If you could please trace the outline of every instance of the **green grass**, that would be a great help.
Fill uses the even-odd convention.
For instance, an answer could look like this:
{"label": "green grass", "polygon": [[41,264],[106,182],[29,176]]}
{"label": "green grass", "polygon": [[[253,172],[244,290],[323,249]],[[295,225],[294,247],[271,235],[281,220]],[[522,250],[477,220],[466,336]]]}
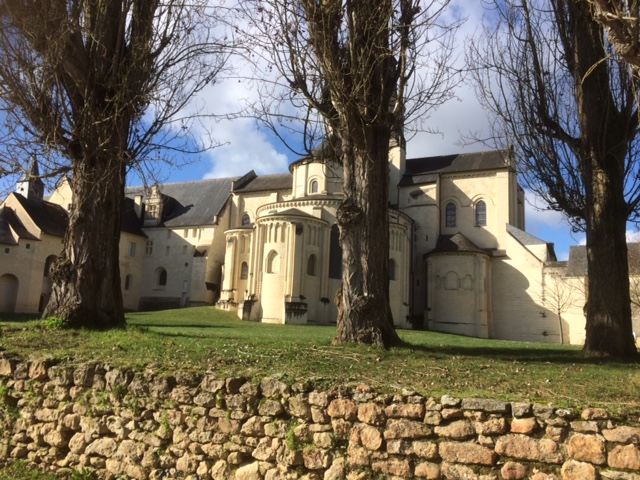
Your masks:
{"label": "green grass", "polygon": [[445,393],[465,398],[472,396],[513,401],[529,401],[579,409],[589,406],[600,406],[618,415],[637,421],[640,414],[640,365],[582,358],[578,347],[546,344],[477,339],[431,332],[400,330],[399,334],[408,346],[387,350],[358,346],[331,346],[336,327],[273,325],[240,321],[235,315],[208,307],[157,312],[134,313],[127,315],[128,329],[102,332],[45,328],[45,323],[26,316],[0,317],[0,348],[7,354],[22,357],[33,355],[75,363],[98,361],[128,368],[152,368],[160,372],[174,373],[181,370],[199,373],[213,372],[220,377],[233,376],[256,377],[282,375],[286,380],[294,381],[306,378],[327,386],[341,382],[365,383],[386,392],[398,392],[405,388],[438,398]]}

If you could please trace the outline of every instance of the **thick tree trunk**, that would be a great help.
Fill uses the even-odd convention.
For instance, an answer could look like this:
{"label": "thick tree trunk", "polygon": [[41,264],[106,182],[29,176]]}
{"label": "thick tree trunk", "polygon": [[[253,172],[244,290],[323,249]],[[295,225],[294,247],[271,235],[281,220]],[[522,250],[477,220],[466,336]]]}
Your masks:
{"label": "thick tree trunk", "polygon": [[344,199],[337,213],[343,257],[342,287],[337,297],[338,308],[337,331],[334,343],[356,343],[381,345],[387,348],[401,343],[394,327],[389,300],[389,278],[388,201],[387,197],[389,176],[388,158],[389,140],[389,128],[376,128],[370,125],[362,128],[361,137],[343,141],[343,168],[344,172],[343,189]]}
{"label": "thick tree trunk", "polygon": [[572,14],[575,51],[568,59],[568,63],[573,66],[581,137],[579,150],[583,171],[583,183],[585,189],[588,285],[586,313],[586,336],[583,353],[588,356],[606,356],[627,358],[637,356],[632,333],[628,261],[626,239],[626,226],[629,210],[625,197],[625,168],[628,151],[628,132],[635,130],[637,125],[635,116],[619,110],[614,94],[616,87],[611,85],[611,76],[600,60],[606,58],[602,29],[592,18],[588,5],[578,0],[571,0],[568,4]]}
{"label": "thick tree trunk", "polygon": [[[631,358],[638,355],[632,333],[631,310],[629,287],[629,276],[626,234],[627,206],[621,193],[623,186],[618,174],[598,172],[591,174],[593,181],[589,187],[593,198],[587,204],[587,244],[588,286],[586,312],[586,336],[583,352],[586,356],[605,356],[625,358]],[[612,185],[612,177],[618,177],[618,185]]]}
{"label": "thick tree trunk", "polygon": [[122,162],[109,158],[83,160],[75,164],[71,184],[73,199],[68,228],[64,240],[63,252],[54,264],[51,274],[52,284],[51,297],[42,317],[59,317],[65,319],[71,327],[106,328],[125,326],[119,268],[119,246],[122,204],[124,193],[124,167]]}

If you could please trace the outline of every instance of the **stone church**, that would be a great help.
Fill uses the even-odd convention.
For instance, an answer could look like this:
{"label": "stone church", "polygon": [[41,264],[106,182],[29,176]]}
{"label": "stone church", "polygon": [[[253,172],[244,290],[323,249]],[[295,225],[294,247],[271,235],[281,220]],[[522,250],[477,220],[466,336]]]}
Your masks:
{"label": "stone church", "polygon": [[[127,188],[119,258],[125,309],[140,310],[209,305],[232,311],[245,320],[278,323],[327,325],[336,323],[337,310],[333,300],[340,283],[342,263],[335,213],[342,199],[342,174],[340,165],[309,157],[290,164],[289,173],[258,176],[252,171],[240,177]],[[572,248],[569,262],[557,262],[552,245],[525,232],[524,190],[518,185],[515,168],[507,152],[496,151],[407,159],[400,146],[390,148],[389,231],[389,286],[394,320],[397,328],[419,328],[478,337],[580,344],[584,339],[584,265],[579,264],[585,248]],[[38,312],[45,306],[49,294],[48,268],[60,249],[72,199],[66,182],[45,199],[35,163],[31,175],[24,178],[0,206],[0,312]]]}

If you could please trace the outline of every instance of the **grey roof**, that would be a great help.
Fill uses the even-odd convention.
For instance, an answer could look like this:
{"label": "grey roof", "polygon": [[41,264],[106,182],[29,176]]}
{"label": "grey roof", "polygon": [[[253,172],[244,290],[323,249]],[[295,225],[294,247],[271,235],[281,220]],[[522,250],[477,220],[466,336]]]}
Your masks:
{"label": "grey roof", "polygon": [[15,217],[12,210],[7,207],[0,207],[0,244],[9,245],[16,245],[17,243],[13,237],[11,230],[11,226],[13,226],[13,217]]}
{"label": "grey roof", "polygon": [[524,246],[539,245],[546,245],[547,249],[548,257],[551,261],[555,261],[556,256],[553,243],[550,243],[540,239],[524,231],[519,229],[512,225],[507,224],[507,232],[511,235],[520,243]]}
{"label": "grey roof", "polygon": [[[210,225],[214,223],[216,217],[223,209],[230,195],[232,182],[239,177],[226,178],[187,182],[164,184],[159,186],[160,191],[164,198],[162,213],[162,223],[168,227],[177,227],[203,225]],[[143,186],[126,188],[126,197],[133,198],[137,195],[142,195],[146,198],[146,193]]]}
{"label": "grey roof", "polygon": [[508,152],[497,150],[483,152],[467,153],[409,159],[406,162],[406,168],[405,173],[400,183],[401,186],[425,183],[432,183],[436,181],[438,174],[445,173],[452,173],[470,171],[491,170],[509,167],[506,158]]}
{"label": "grey roof", "polygon": [[[570,247],[569,255],[569,259],[567,263],[567,276],[586,276],[588,271],[587,262],[587,253],[586,246],[582,245]],[[630,275],[640,275],[640,243],[627,243],[628,253],[628,262]]]}
{"label": "grey roof", "polygon": [[439,235],[435,249],[427,255],[438,253],[479,253],[487,255],[489,253],[476,245],[464,235],[461,232],[454,235]]}
{"label": "grey roof", "polygon": [[272,174],[268,175],[258,176],[245,183],[242,187],[234,189],[234,193],[258,192],[263,191],[290,190],[292,189],[293,178],[293,174]]}
{"label": "grey roof", "polygon": [[29,216],[40,229],[46,234],[63,238],[68,224],[68,215],[65,209],[58,205],[42,200],[29,200],[20,194],[13,193]]}
{"label": "grey roof", "polygon": [[148,237],[143,231],[141,227],[142,227],[143,220],[136,215],[135,210],[135,205],[133,199],[125,197],[122,208],[121,223],[121,231],[136,235],[143,237]]}
{"label": "grey roof", "polygon": [[319,220],[318,218],[314,216],[295,208],[291,208],[280,212],[272,213],[266,216],[289,216],[306,217],[313,218]]}
{"label": "grey roof", "polygon": [[512,225],[507,224],[507,232],[510,234],[523,245],[536,245],[545,244],[548,243],[524,231],[519,229]]}

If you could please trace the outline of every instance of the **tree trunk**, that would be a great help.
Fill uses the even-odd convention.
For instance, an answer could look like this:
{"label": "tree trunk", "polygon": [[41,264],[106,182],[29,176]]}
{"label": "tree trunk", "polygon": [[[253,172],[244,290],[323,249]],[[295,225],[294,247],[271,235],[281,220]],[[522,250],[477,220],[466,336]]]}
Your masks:
{"label": "tree trunk", "polygon": [[119,259],[119,245],[125,173],[124,163],[103,154],[105,158],[84,159],[74,163],[71,186],[73,198],[68,227],[64,240],[63,252],[55,262],[51,271],[52,287],[51,298],[43,314],[43,318],[56,316],[65,319],[71,327],[108,328],[125,326],[125,322],[120,284]]}
{"label": "tree trunk", "polygon": [[583,352],[585,356],[604,356],[630,358],[637,356],[637,351],[633,340],[632,329],[626,230],[627,210],[622,194],[612,194],[612,192],[622,192],[622,182],[615,187],[611,187],[611,173],[596,172],[592,175],[593,181],[591,187],[593,199],[587,202],[587,239],[588,289],[586,311],[586,336]]}
{"label": "tree trunk", "polygon": [[389,127],[360,126],[360,135],[342,139],[344,180],[343,185],[343,201],[337,212],[337,218],[343,255],[342,287],[337,296],[338,309],[337,332],[333,343],[356,343],[381,345],[386,348],[402,343],[394,328],[389,299],[389,283],[388,194],[389,169],[388,164],[389,138]]}
{"label": "tree trunk", "polygon": [[586,311],[586,338],[582,353],[587,356],[605,356],[627,358],[637,356],[632,333],[628,261],[626,239],[626,225],[629,209],[625,199],[625,161],[628,154],[628,132],[636,129],[636,117],[620,111],[613,95],[617,91],[609,73],[601,61],[606,55],[602,29],[591,16],[588,5],[578,0],[567,2],[572,13],[575,56],[570,56],[567,60],[573,67],[581,137],[579,150],[583,171],[583,182],[585,190],[588,287]]}

